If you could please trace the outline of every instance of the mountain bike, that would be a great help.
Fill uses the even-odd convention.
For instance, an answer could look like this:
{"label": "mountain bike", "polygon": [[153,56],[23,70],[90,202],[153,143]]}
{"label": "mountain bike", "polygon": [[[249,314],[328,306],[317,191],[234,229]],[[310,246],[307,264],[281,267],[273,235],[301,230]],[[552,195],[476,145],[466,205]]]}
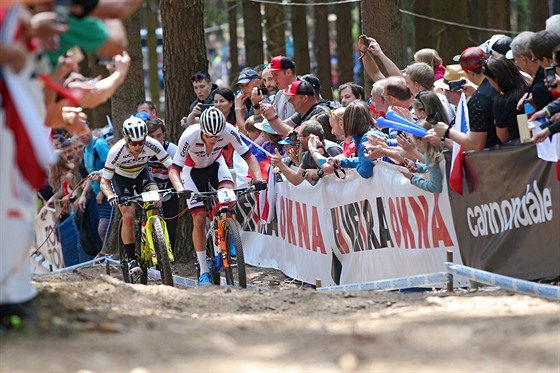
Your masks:
{"label": "mountain bike", "polygon": [[[208,213],[206,255],[212,281],[216,285],[221,285],[220,271],[224,271],[227,285],[237,285],[243,288],[247,288],[246,272],[243,248],[234,212],[230,207],[233,202],[237,201],[238,197],[246,194],[266,189],[266,182],[260,181],[245,187],[233,189],[224,188],[208,192],[191,192],[186,198],[200,202],[204,202]],[[197,275],[200,276],[200,269],[197,261]]]}
{"label": "mountain bike", "polygon": [[[134,203],[136,206],[136,217],[134,225],[134,229],[136,236],[136,249],[139,259],[139,263],[142,270],[141,283],[147,284],[148,273],[148,268],[156,266],[161,275],[161,280],[164,285],[173,286],[173,277],[170,263],[174,261],[174,259],[164,218],[159,213],[159,209],[155,206],[155,202],[168,195],[177,192],[173,189],[166,189],[164,190],[149,191],[133,196],[125,196],[119,198],[119,205],[123,205],[128,206]],[[124,258],[124,246],[121,239],[122,219],[119,228],[119,249],[121,260],[120,264],[125,282],[130,283],[131,281],[128,270],[128,264]]]}

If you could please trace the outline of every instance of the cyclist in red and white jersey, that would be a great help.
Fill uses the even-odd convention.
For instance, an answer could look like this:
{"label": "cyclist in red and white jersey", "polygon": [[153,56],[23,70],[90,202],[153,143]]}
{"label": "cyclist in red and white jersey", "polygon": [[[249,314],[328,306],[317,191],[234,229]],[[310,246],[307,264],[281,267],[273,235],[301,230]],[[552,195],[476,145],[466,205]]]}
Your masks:
{"label": "cyclist in red and white jersey", "polygon": [[[142,119],[132,116],[123,122],[123,138],[112,146],[107,156],[100,184],[101,190],[112,206],[117,205],[119,197],[126,196],[133,196],[135,191],[139,194],[148,190],[158,190],[157,185],[154,181],[147,167],[148,162],[154,155],[167,169],[171,166],[172,160],[161,144],[156,140],[147,135],[147,126]],[[135,210],[134,206],[118,206],[123,218],[122,223],[121,236],[125,251],[123,260],[127,263],[132,282],[138,282],[142,272],[135,251],[135,237],[134,228]]]}
{"label": "cyclist in red and white jersey", "polygon": [[[247,163],[254,181],[262,180],[261,171],[257,160],[243,141],[237,128],[227,122],[222,112],[214,107],[210,107],[201,114],[199,124],[195,124],[187,128],[183,133],[178,144],[178,148],[173,161],[173,166],[170,171],[170,179],[177,191],[188,190],[196,192],[208,191],[208,182],[214,189],[225,188],[234,188],[233,179],[222,154],[225,145],[231,144]],[[199,285],[211,284],[205,249],[206,245],[206,210],[203,203],[188,200],[188,206],[193,218],[193,243],[197,254],[200,270]],[[180,175],[183,170],[183,182]]]}

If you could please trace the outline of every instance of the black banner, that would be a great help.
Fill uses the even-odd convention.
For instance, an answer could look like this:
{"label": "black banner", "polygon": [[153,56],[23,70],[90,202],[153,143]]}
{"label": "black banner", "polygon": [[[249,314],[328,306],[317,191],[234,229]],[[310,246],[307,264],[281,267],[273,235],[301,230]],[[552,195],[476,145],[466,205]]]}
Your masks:
{"label": "black banner", "polygon": [[535,145],[519,145],[493,150],[466,154],[463,163],[465,175],[463,182],[463,196],[449,189],[454,222],[463,262],[467,266],[517,278],[533,280],[560,276],[560,185],[558,181],[556,163],[544,161],[538,158]]}

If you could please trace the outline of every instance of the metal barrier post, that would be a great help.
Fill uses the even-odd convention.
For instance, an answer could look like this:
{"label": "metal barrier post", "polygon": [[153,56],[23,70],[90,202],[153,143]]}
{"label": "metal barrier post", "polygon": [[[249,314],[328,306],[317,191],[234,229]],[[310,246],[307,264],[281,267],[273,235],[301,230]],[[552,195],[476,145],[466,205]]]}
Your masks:
{"label": "metal barrier post", "polygon": [[[454,287],[453,288],[454,279],[452,274],[449,274],[449,279],[447,283],[447,289],[448,293],[453,293]],[[453,252],[452,250],[448,250],[447,253],[447,262],[452,263],[453,263]]]}

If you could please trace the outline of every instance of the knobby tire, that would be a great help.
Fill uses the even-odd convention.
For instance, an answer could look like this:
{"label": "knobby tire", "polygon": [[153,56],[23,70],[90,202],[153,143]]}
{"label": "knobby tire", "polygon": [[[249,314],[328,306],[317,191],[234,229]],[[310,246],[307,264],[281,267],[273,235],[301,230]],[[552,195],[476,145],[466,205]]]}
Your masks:
{"label": "knobby tire", "polygon": [[243,249],[241,240],[237,225],[234,220],[226,220],[221,224],[224,224],[224,237],[226,244],[227,253],[226,254],[229,265],[229,268],[225,270],[226,276],[226,281],[228,285],[234,285],[234,269],[232,266],[231,249],[231,245],[235,246],[236,256],[236,264],[237,280],[240,287],[245,288],[247,287],[246,272]]}
{"label": "knobby tire", "polygon": [[156,252],[158,263],[158,267],[161,274],[162,280],[162,284],[170,286],[174,286],[171,266],[170,259],[168,254],[164,232],[161,222],[158,218],[154,218],[150,221],[152,221],[153,234],[153,239],[154,247]]}

